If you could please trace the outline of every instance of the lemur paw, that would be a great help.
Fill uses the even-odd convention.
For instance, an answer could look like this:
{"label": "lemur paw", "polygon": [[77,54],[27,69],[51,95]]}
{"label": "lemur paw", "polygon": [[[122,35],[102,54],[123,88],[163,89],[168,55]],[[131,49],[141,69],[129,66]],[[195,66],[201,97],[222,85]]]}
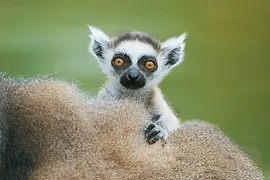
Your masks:
{"label": "lemur paw", "polygon": [[144,131],[144,133],[146,140],[149,144],[153,144],[159,140],[166,140],[168,135],[166,131],[160,126],[156,124],[152,123],[147,126],[147,127]]}

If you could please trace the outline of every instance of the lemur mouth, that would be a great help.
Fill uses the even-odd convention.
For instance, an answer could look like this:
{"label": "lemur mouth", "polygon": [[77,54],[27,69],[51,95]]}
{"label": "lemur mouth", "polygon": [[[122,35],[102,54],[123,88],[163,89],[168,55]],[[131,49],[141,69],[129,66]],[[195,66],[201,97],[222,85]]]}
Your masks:
{"label": "lemur mouth", "polygon": [[120,81],[120,84],[129,89],[137,89],[141,88],[145,86],[145,82],[143,81],[130,81],[122,80],[124,81]]}
{"label": "lemur mouth", "polygon": [[131,84],[129,85],[125,85],[126,88],[131,89],[138,89],[143,87],[144,85],[135,84]]}

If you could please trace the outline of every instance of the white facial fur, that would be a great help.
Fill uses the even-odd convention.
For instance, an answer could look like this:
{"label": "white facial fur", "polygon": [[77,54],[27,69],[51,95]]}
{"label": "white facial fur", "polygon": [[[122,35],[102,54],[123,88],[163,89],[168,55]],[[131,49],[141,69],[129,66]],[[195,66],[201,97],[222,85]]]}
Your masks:
{"label": "white facial fur", "polygon": [[[170,38],[161,44],[162,52],[157,55],[157,60],[159,67],[153,74],[153,79],[147,83],[145,87],[147,88],[151,88],[159,84],[163,79],[171,70],[173,68],[180,64],[182,61],[183,63],[184,55],[185,44],[184,42],[187,36],[187,33],[183,33],[180,37],[174,37]],[[174,64],[170,66],[166,66],[166,63],[168,58],[168,54],[175,49],[179,49],[179,51],[177,57],[178,59],[175,64]]]}
{"label": "white facial fur", "polygon": [[119,52],[127,54],[130,57],[133,64],[136,65],[138,60],[144,55],[147,55],[155,57],[157,56],[157,53],[151,45],[147,44],[144,43],[136,40],[137,41],[125,41],[121,43],[116,47],[114,51],[117,53],[119,53]]}
{"label": "white facial fur", "polygon": [[[137,67],[137,61],[144,55],[152,56],[155,57],[158,64],[158,68],[153,72],[151,77],[147,78],[147,82],[144,88],[149,89],[154,87],[160,83],[165,76],[169,73],[171,69],[179,64],[183,61],[185,44],[184,42],[186,38],[186,33],[178,37],[174,37],[167,40],[161,43],[161,49],[159,52],[153,48],[150,44],[145,43],[138,40],[129,41],[125,41],[121,42],[118,46],[114,47],[111,46],[111,39],[104,32],[99,29],[89,25],[90,32],[91,32],[90,36],[91,40],[90,42],[89,51],[99,60],[102,71],[108,76],[109,81],[118,81],[119,79],[118,75],[115,74],[114,69],[111,64],[111,60],[115,54],[120,52],[129,55],[132,62],[133,67]],[[102,53],[100,53],[99,49],[102,49]]]}

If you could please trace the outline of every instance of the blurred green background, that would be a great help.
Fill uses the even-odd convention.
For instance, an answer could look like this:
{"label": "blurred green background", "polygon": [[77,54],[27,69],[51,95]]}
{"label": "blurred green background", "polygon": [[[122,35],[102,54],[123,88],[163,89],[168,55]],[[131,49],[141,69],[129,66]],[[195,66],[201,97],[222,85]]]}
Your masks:
{"label": "blurred green background", "polygon": [[145,0],[127,1],[123,0],[107,1],[66,1],[62,0],[58,1],[49,0],[45,1],[29,0],[0,0],[0,72],[6,72],[13,76],[23,76],[27,77],[37,74],[51,74],[80,80],[80,86],[83,90],[96,93],[105,80],[96,61],[88,52],[87,48],[89,39],[87,24],[91,24],[99,27],[110,35],[117,35],[120,31],[131,30],[144,31],[156,36],[162,40],[174,36],[179,35],[186,31],[188,35],[185,60],[181,65],[174,69],[160,86],[173,107],[185,119],[198,118],[218,125],[226,134],[243,148],[248,154],[254,158],[270,180],[270,26],[270,0],[247,1],[241,0],[235,1],[231,0],[221,1],[212,0],[198,1],[166,0],[168,1]]}

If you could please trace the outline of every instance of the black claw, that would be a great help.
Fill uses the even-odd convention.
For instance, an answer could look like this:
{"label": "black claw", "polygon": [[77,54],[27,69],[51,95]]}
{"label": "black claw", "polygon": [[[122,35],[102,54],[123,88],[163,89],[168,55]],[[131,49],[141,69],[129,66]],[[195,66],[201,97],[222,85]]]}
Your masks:
{"label": "black claw", "polygon": [[155,130],[151,131],[148,135],[148,139],[151,139],[157,137],[157,136],[161,131],[160,130],[156,131]]}
{"label": "black claw", "polygon": [[146,129],[145,128],[144,135],[146,139],[147,143],[152,144],[158,141],[161,137],[157,135],[162,131],[153,129],[156,128],[156,125],[152,123],[151,125],[150,123]]}
{"label": "black claw", "polygon": [[159,140],[159,137],[157,135],[162,131],[155,131],[151,132],[148,134],[147,141],[149,144],[152,144]]}
{"label": "black claw", "polygon": [[150,139],[147,141],[149,145],[153,144],[158,141],[158,138],[156,136],[154,139]]}
{"label": "black claw", "polygon": [[145,130],[145,134],[149,133],[152,129],[156,127],[155,124],[152,124],[148,125],[148,126]]}

